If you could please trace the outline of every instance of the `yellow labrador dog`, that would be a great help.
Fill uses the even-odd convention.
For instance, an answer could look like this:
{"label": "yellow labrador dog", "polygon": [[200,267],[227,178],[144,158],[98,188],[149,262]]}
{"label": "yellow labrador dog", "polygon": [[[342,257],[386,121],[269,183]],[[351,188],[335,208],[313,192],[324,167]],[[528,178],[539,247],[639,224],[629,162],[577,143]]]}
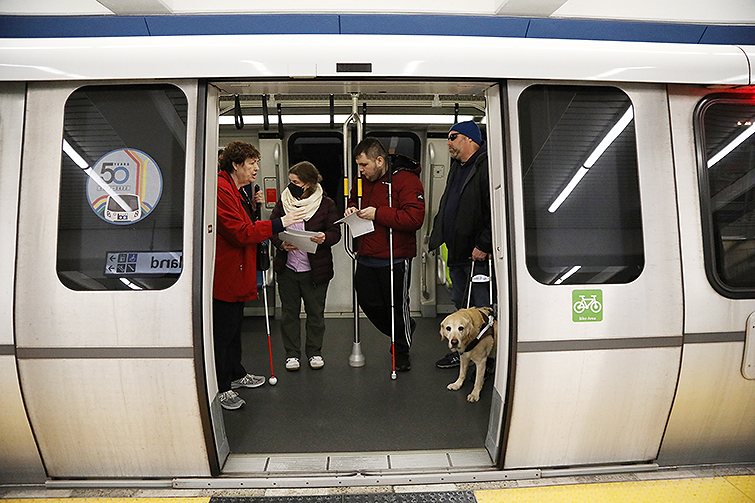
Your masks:
{"label": "yellow labrador dog", "polygon": [[[449,350],[460,352],[460,370],[458,379],[446,387],[450,390],[458,390],[464,382],[470,360],[474,362],[476,367],[476,376],[473,390],[467,397],[467,401],[474,402],[479,401],[479,395],[483,385],[487,358],[495,355],[497,332],[497,322],[493,317],[492,308],[466,308],[449,315],[441,322],[440,333],[442,339],[447,339]],[[482,337],[477,338],[482,331]]]}

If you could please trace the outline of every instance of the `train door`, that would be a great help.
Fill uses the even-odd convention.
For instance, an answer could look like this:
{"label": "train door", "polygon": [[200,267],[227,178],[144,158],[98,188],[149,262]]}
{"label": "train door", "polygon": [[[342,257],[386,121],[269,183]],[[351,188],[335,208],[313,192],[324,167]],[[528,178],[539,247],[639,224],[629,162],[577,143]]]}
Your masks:
{"label": "train door", "polygon": [[509,82],[507,91],[511,200],[512,311],[513,353],[502,466],[506,468],[540,467],[650,462],[656,458],[674,394],[681,350],[682,294],[673,173],[665,94],[663,86],[620,85],[602,86],[547,82]]}
{"label": "train door", "polygon": [[[440,371],[434,363],[448,351],[438,337],[439,309],[438,290],[445,289],[436,270],[435,253],[427,248],[427,240],[448,173],[449,157],[446,141],[448,128],[456,119],[481,122],[496,150],[494,169],[502,173],[503,147],[499,91],[492,83],[447,82],[431,83],[397,82],[212,82],[207,111],[208,155],[218,146],[210,142],[217,137],[219,147],[235,139],[259,145],[262,157],[257,183],[272,177],[277,188],[287,185],[287,168],[301,160],[311,160],[321,171],[324,185],[330,186],[340,212],[343,206],[344,167],[356,142],[353,129],[344,123],[354,110],[353,97],[358,96],[358,114],[366,136],[377,136],[390,150],[417,158],[422,164],[421,178],[425,188],[426,220],[417,237],[417,258],[413,260],[410,297],[413,316],[422,327],[424,354],[413,348],[412,371],[399,377],[394,387],[380,371],[391,364],[383,334],[369,335],[368,364],[359,371],[349,366],[352,307],[352,263],[341,242],[333,251],[336,271],[328,289],[326,311],[329,342],[326,369],[315,373],[305,367],[297,373],[286,373],[276,323],[272,323],[275,374],[282,373],[276,386],[254,390],[255,407],[212,417],[218,439],[226,433],[232,453],[222,470],[228,474],[256,473],[291,463],[297,466],[346,466],[360,471],[369,467],[343,464],[368,462],[370,470],[386,463],[385,451],[398,466],[405,461],[415,469],[448,468],[449,458],[455,467],[492,467],[491,459],[499,449],[507,365],[499,364],[492,398],[488,387],[484,402],[470,406],[464,393],[453,394],[445,388],[458,370]],[[249,352],[250,369],[268,365],[268,341],[258,337],[264,328],[256,310],[246,321],[250,325]],[[500,266],[505,283],[506,257],[504,207],[497,205]],[[459,438],[444,429],[463,411],[468,419],[467,434]],[[238,94],[244,126],[237,130],[233,102]],[[317,437],[308,442],[308,424],[318,424]],[[496,197],[503,197],[503,176],[497,176]],[[359,321],[363,331],[376,331],[364,317]],[[392,433],[390,423],[413,425]],[[391,405],[376,410],[374,396]],[[338,389],[348,382],[348,393],[324,391]],[[339,452],[353,455],[327,459],[330,454]],[[448,425],[438,426],[439,417],[449,417]],[[401,451],[431,451],[418,456]],[[216,122],[211,121],[208,114],[220,112]],[[431,422],[425,411],[436,410]],[[499,353],[505,362],[505,343]],[[258,427],[265,430],[264,438],[260,438]],[[317,473],[335,468],[311,469]],[[206,198],[215,193],[208,187]],[[432,384],[423,376],[432,375]],[[352,165],[345,170],[356,173]]]}
{"label": "train door", "polygon": [[202,223],[202,212],[193,203],[200,199],[204,162],[196,159],[197,118],[203,110],[204,90],[194,81],[78,85],[73,82],[28,84],[18,225],[15,316],[16,350],[25,406],[49,478],[166,477],[179,473],[210,476],[213,444],[203,423],[208,406],[202,364],[201,320],[202,272],[202,247],[194,245],[194,237],[213,230]]}
{"label": "train door", "polygon": [[753,176],[755,148],[755,110],[752,87],[712,94],[710,89],[670,86],[669,92],[678,192],[685,303],[684,348],[678,389],[659,459],[662,464],[716,463],[751,462],[755,459],[755,301],[753,226],[755,184]]}
{"label": "train door", "polygon": [[18,378],[13,323],[13,283],[15,274],[16,234],[18,211],[18,195],[25,101],[25,85],[21,83],[3,83],[0,95],[0,169],[0,235],[4,237],[0,243],[0,292],[0,422],[3,426],[0,435],[0,478],[3,482],[26,483],[39,483],[44,481],[45,475],[24,407]]}

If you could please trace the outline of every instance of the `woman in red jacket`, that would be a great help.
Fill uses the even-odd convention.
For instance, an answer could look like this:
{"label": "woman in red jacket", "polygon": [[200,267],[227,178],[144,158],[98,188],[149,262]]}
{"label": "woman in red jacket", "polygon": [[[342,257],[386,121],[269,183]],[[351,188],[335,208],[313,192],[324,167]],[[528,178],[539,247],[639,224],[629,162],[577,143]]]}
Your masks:
{"label": "woman in red jacket", "polygon": [[312,163],[304,161],[293,166],[289,171],[290,185],[282,192],[281,199],[272,211],[271,218],[279,217],[284,214],[289,214],[298,208],[306,209],[307,213],[303,223],[293,224],[292,229],[318,232],[309,239],[318,244],[315,254],[304,252],[291,243],[274,236],[271,240],[278,250],[275,259],[275,268],[282,305],[282,336],[287,358],[286,369],[293,372],[300,368],[301,350],[300,310],[303,299],[306,313],[306,355],[312,369],[323,368],[322,346],[325,330],[324,311],[328,285],[334,274],[331,249],[341,238],[340,225],[333,223],[339,218],[334,200],[324,195],[320,182],[323,178]]}
{"label": "woman in red jacket", "polygon": [[244,303],[257,297],[256,245],[290,225],[303,219],[306,211],[293,212],[279,219],[253,222],[252,214],[260,200],[251,201],[240,188],[255,181],[260,157],[259,151],[251,144],[240,142],[232,142],[224,149],[219,162],[215,272],[213,291],[213,325],[215,358],[220,404],[225,409],[238,409],[246,403],[233,389],[244,387],[254,388],[264,384],[265,378],[248,374],[241,363],[241,331]]}

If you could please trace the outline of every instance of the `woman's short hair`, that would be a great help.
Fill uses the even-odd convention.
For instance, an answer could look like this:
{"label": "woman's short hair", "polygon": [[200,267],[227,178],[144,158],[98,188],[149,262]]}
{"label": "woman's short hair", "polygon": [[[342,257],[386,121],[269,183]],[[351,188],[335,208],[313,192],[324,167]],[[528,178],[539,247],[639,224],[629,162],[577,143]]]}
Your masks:
{"label": "woman's short hair", "polygon": [[230,143],[223,149],[222,154],[219,159],[219,169],[225,171],[230,174],[233,173],[234,169],[233,163],[242,164],[249,158],[253,160],[260,160],[260,152],[251,144],[239,141],[235,141]]}
{"label": "woman's short hair", "polygon": [[316,167],[311,162],[303,161],[296,164],[289,169],[289,174],[295,174],[304,184],[308,184],[311,186],[303,193],[302,198],[306,198],[314,192],[318,183],[322,181],[323,179]]}

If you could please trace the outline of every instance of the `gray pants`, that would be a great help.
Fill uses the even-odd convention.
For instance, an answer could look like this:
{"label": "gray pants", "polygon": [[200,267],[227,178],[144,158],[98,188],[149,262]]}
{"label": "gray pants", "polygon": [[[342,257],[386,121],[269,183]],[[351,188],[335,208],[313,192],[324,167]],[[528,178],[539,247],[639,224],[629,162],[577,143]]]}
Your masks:
{"label": "gray pants", "polygon": [[277,275],[278,289],[282,304],[282,338],[287,358],[295,357],[301,359],[301,330],[300,315],[301,303],[303,299],[306,315],[306,345],[305,349],[307,358],[321,355],[325,328],[324,312],[327,290],[329,282],[313,284],[311,271],[305,272],[296,272],[284,266]]}

